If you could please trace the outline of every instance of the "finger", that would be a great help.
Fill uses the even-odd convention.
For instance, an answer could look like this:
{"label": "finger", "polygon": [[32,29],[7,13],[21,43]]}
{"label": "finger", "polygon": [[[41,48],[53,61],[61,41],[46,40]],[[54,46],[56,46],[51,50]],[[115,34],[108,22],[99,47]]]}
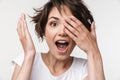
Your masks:
{"label": "finger", "polygon": [[91,27],[91,34],[96,37],[95,25],[95,22],[92,22]]}
{"label": "finger", "polygon": [[26,16],[24,14],[24,27],[26,35],[27,38],[31,39],[31,36],[27,25]]}
{"label": "finger", "polygon": [[24,15],[23,13],[24,25],[26,29],[27,31],[28,29],[26,19],[25,13]]}
{"label": "finger", "polygon": [[17,28],[17,30],[20,40],[22,35],[23,34],[22,31],[22,16],[21,16],[18,21]]}
{"label": "finger", "polygon": [[20,35],[20,31],[19,28],[20,24],[20,20],[19,18],[17,25],[17,30],[16,28],[18,35]]}
{"label": "finger", "polygon": [[77,37],[66,28],[65,29],[66,35],[67,33],[69,37],[75,41],[76,41]]}
{"label": "finger", "polygon": [[82,22],[75,17],[73,16],[69,17],[76,23],[80,26],[81,30],[85,32],[89,32]]}
{"label": "finger", "polygon": [[64,20],[68,23],[68,24],[79,32],[81,32],[81,29],[78,24],[74,22],[71,18],[68,18]]}
{"label": "finger", "polygon": [[27,25],[26,18],[25,14],[23,14],[23,24],[25,32],[26,33],[28,33],[28,29]]}
{"label": "finger", "polygon": [[21,24],[20,28],[21,26],[21,31],[22,37],[25,37],[25,33],[24,22],[24,14],[22,14],[21,17]]}
{"label": "finger", "polygon": [[25,14],[22,14],[22,29],[24,30],[22,30],[24,34],[23,35],[24,38],[29,38],[29,33],[27,25],[26,18]]}
{"label": "finger", "polygon": [[69,24],[69,23],[65,22],[63,23],[66,29],[70,31],[68,32],[70,32],[75,36],[77,36],[75,37],[79,36],[80,33],[73,27]]}

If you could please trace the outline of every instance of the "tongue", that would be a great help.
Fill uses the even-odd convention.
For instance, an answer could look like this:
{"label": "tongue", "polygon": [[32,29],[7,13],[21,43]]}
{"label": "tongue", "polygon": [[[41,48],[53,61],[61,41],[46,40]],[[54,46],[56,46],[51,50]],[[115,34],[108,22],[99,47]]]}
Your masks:
{"label": "tongue", "polygon": [[62,44],[57,44],[57,48],[60,50],[65,50],[67,46],[68,45]]}

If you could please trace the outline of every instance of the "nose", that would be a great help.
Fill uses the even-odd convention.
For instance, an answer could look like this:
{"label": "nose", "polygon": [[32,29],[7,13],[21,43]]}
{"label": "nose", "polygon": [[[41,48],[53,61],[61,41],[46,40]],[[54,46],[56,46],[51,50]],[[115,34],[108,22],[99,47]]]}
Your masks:
{"label": "nose", "polygon": [[68,36],[65,32],[65,28],[63,24],[62,23],[58,32],[58,35],[62,37],[67,37]]}

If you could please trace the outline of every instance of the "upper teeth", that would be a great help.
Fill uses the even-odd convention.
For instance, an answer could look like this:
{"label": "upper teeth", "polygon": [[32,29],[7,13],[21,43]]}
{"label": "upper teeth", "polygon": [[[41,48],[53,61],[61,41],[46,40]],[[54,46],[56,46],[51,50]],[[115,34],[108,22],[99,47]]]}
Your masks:
{"label": "upper teeth", "polygon": [[60,43],[66,43],[66,41],[57,41]]}

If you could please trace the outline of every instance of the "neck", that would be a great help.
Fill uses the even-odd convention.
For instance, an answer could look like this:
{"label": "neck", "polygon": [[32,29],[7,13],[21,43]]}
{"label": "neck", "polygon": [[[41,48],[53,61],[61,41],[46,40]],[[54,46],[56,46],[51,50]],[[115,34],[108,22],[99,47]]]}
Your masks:
{"label": "neck", "polygon": [[64,72],[71,66],[73,59],[74,58],[70,57],[64,60],[61,60],[57,59],[53,56],[51,55],[53,54],[47,53],[45,57],[45,62],[50,71],[53,75],[58,75],[63,73]]}

